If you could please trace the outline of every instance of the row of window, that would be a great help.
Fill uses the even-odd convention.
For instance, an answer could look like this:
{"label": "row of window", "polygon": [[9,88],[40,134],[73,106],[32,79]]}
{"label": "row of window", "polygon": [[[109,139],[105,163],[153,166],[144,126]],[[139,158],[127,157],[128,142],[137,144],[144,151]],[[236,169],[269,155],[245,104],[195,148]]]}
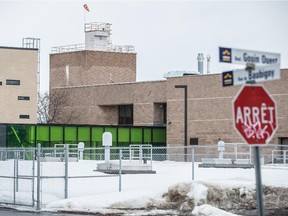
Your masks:
{"label": "row of window", "polygon": [[[16,80],[8,79],[6,81],[6,85],[20,85],[20,80]],[[18,96],[18,100],[30,100],[30,97],[28,96]],[[22,119],[30,119],[30,115],[19,115],[19,118]],[[0,85],[2,85],[2,82],[0,82]]]}

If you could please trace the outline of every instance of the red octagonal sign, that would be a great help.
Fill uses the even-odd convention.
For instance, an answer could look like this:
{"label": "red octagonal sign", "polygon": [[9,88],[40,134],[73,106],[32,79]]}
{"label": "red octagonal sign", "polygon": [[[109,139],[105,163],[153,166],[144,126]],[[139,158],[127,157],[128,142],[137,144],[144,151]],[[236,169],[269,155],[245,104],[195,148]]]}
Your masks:
{"label": "red octagonal sign", "polygon": [[233,114],[234,126],[239,135],[244,139],[247,144],[254,145],[262,145],[267,144],[273,136],[277,129],[277,125],[276,104],[264,87],[259,85],[253,85],[251,86],[243,86],[242,88],[234,99],[233,104]]}

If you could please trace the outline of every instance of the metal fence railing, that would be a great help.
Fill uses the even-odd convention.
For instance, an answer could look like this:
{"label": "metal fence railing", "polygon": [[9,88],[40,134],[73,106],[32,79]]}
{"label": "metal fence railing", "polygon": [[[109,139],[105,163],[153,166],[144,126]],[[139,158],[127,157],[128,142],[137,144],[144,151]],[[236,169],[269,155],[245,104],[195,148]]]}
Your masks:
{"label": "metal fence railing", "polygon": [[[79,154],[80,149],[74,144],[63,144],[54,148],[41,148],[40,143],[37,148],[0,148],[0,203],[30,206],[39,209],[44,206],[53,201],[69,198],[120,191],[132,190],[139,186],[139,181],[142,181],[141,187],[145,188],[145,184],[149,182],[162,183],[161,175],[166,172],[169,172],[169,167],[163,169],[164,165],[171,162],[176,166],[186,166],[193,174],[187,174],[187,180],[194,180],[194,167],[196,163],[201,163],[202,159],[219,158],[218,145],[210,146],[167,147],[154,147],[150,145],[132,145],[129,147],[111,147],[110,152],[109,163],[106,163],[105,152],[105,148],[85,148],[83,152]],[[277,163],[288,164],[288,146],[280,145],[266,145],[261,150],[262,163],[269,164],[273,164]],[[226,143],[223,158],[231,160],[246,160],[253,165],[253,160],[251,147],[245,144],[234,144]],[[139,175],[132,175],[135,185],[127,182],[121,174],[141,174]],[[157,169],[156,175],[145,175],[148,174],[154,174]],[[177,180],[177,176],[173,176],[174,180]]]}

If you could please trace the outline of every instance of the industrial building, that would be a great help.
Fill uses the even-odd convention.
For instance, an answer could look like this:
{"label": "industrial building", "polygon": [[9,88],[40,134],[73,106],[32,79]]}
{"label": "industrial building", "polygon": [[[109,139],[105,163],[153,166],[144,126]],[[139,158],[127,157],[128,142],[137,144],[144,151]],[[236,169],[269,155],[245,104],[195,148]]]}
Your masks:
{"label": "industrial building", "polygon": [[[66,108],[67,111],[78,111],[79,117],[74,123],[95,125],[162,126],[166,127],[166,146],[203,145],[215,144],[219,138],[229,143],[244,143],[233,128],[232,111],[232,101],[241,86],[222,87],[222,74],[182,74],[182,76],[169,76],[166,80],[146,82],[136,82],[136,54],[133,46],[115,46],[110,43],[111,24],[103,23],[87,23],[85,27],[85,44],[59,47],[53,48],[50,57],[50,93],[55,94],[65,91],[69,97],[69,103]],[[278,129],[270,143],[288,145],[288,90],[287,86],[288,78],[288,69],[281,69],[281,79],[263,83],[278,105]],[[187,88],[187,136],[185,140],[184,96]]]}

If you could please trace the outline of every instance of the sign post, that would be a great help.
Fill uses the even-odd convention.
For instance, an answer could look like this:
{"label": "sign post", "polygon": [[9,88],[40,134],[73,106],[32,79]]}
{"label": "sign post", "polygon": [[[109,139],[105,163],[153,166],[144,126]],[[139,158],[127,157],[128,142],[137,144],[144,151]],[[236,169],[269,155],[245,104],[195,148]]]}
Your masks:
{"label": "sign post", "polygon": [[262,194],[263,188],[262,189],[261,171],[261,166],[260,155],[260,151],[259,146],[255,146],[254,149],[254,160],[255,166],[256,184],[256,192],[257,204],[257,208],[258,216],[264,216],[264,211],[263,198]]}
{"label": "sign post", "polygon": [[[237,132],[248,145],[252,145],[254,148],[254,158],[256,181],[257,207],[258,211],[258,216],[264,216],[263,200],[262,195],[261,169],[260,156],[260,151],[259,146],[266,145],[270,141],[277,129],[277,125],[276,104],[264,87],[257,85],[244,85],[241,89],[233,101],[233,115],[234,127]],[[258,82],[280,79],[280,54],[276,53],[264,52],[231,48],[223,47],[219,47],[219,62],[227,63],[242,64],[246,65],[246,68],[241,70],[236,70],[223,72],[222,77],[222,81],[223,87],[230,86],[248,84],[254,84]]]}
{"label": "sign post", "polygon": [[234,128],[246,143],[254,147],[254,158],[256,181],[256,190],[257,200],[258,216],[264,216],[263,200],[262,193],[261,169],[260,156],[260,151],[259,146],[266,145],[273,136],[277,129],[277,125],[276,104],[264,87],[260,85],[246,85],[241,88],[239,92],[236,96],[233,101],[233,114]]}

